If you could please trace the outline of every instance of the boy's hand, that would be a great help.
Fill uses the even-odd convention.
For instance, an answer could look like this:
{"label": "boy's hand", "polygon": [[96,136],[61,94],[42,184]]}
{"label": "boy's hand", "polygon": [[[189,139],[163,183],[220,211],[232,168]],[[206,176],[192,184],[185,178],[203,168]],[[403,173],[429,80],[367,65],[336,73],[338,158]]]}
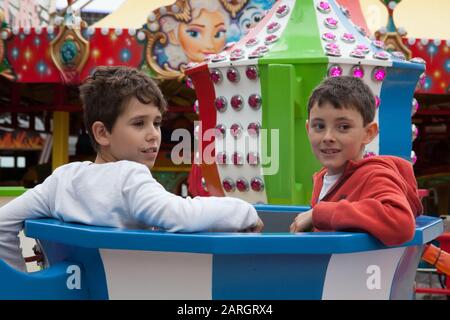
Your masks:
{"label": "boy's hand", "polygon": [[313,223],[312,216],[313,210],[311,209],[307,211],[297,215],[290,227],[290,231],[291,233],[300,232],[306,232],[310,231],[313,227]]}
{"label": "boy's hand", "polygon": [[240,231],[242,232],[261,232],[263,230],[264,226],[264,224],[260,218],[258,218],[257,222],[253,225],[244,229]]}

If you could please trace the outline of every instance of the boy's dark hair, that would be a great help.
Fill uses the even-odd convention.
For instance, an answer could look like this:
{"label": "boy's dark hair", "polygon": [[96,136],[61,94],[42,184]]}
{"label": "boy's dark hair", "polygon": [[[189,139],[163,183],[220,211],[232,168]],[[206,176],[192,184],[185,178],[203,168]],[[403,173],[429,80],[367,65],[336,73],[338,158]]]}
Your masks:
{"label": "boy's dark hair", "polygon": [[362,115],[364,127],[375,119],[375,98],[372,91],[368,85],[364,83],[361,79],[350,76],[342,76],[340,77],[330,77],[321,82],[313,91],[308,102],[308,119],[312,108],[316,103],[320,107],[327,102],[331,104],[337,109],[346,108],[354,108]]}
{"label": "boy's dark hair", "polygon": [[95,140],[92,130],[92,124],[96,121],[101,121],[110,133],[117,119],[123,111],[127,103],[134,97],[143,104],[154,104],[162,114],[167,109],[167,103],[156,83],[146,74],[136,69],[123,66],[99,66],[95,70],[84,82],[80,87],[80,96],[84,111],[84,122],[94,149],[98,152],[98,144]]}

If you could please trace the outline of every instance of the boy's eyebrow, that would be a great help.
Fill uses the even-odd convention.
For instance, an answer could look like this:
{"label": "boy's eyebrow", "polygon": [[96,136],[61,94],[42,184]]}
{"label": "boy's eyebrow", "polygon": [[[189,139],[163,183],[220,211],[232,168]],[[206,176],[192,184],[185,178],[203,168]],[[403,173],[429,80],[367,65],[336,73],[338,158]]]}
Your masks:
{"label": "boy's eyebrow", "polygon": [[[147,115],[138,115],[133,117],[128,121],[130,121],[138,120],[148,118],[151,116]],[[157,115],[155,118],[155,120],[161,120],[162,118],[162,116],[161,115]]]}
{"label": "boy's eyebrow", "polygon": [[222,25],[226,25],[223,23],[218,23],[218,24],[214,26],[216,28]]}
{"label": "boy's eyebrow", "polygon": [[334,120],[339,121],[345,120],[348,121],[355,121],[353,119],[346,117],[340,117]]}
{"label": "boy's eyebrow", "polygon": [[205,25],[197,24],[190,24],[187,26],[192,27],[196,27],[205,28]]}

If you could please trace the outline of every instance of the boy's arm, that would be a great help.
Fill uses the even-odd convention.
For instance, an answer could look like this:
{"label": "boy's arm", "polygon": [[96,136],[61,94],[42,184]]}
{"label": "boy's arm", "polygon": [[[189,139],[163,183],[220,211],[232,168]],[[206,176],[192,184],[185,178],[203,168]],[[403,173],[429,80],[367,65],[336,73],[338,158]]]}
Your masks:
{"label": "boy's arm", "polygon": [[398,245],[412,239],[415,231],[415,217],[406,198],[405,190],[402,190],[402,183],[396,176],[387,174],[379,174],[375,173],[368,177],[361,192],[361,200],[353,202],[346,200],[341,200],[337,202],[319,202],[313,209],[313,223],[316,228],[326,230],[362,230],[368,232],[386,245]]}
{"label": "boy's arm", "polygon": [[19,232],[23,229],[23,222],[27,219],[40,218],[50,216],[50,211],[48,205],[48,199],[47,190],[51,179],[49,178],[42,184],[37,186],[33,189],[28,190],[27,192],[9,202],[0,208],[0,259],[6,262],[7,264],[20,271],[26,272],[26,268],[24,260],[22,256],[22,251],[20,247],[20,240],[18,236]]}
{"label": "boy's arm", "polygon": [[245,201],[233,198],[213,197],[182,198],[166,191],[151,175],[146,167],[136,166],[128,176],[124,185],[124,198],[131,214],[136,220],[149,226],[156,226],[161,227],[171,232],[181,231],[186,232],[209,231],[213,230],[218,231],[234,231],[254,228],[259,231],[262,226],[254,207]]}

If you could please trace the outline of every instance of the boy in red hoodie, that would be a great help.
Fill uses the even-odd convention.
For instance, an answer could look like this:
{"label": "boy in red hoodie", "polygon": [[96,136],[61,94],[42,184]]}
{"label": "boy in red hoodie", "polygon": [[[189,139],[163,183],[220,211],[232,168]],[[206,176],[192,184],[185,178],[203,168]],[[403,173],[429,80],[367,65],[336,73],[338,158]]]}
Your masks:
{"label": "boy in red hoodie", "polygon": [[408,161],[392,156],[376,156],[363,159],[365,146],[373,140],[378,133],[378,124],[374,122],[375,112],[375,98],[370,88],[360,79],[347,76],[325,79],[312,93],[308,103],[308,118],[306,127],[313,152],[324,168],[313,176],[312,209],[297,216],[290,227],[290,232],[319,231],[359,231],[369,233],[386,245],[399,245],[412,239],[415,231],[415,216],[422,212],[422,206],[418,195],[417,186],[412,167]]}

